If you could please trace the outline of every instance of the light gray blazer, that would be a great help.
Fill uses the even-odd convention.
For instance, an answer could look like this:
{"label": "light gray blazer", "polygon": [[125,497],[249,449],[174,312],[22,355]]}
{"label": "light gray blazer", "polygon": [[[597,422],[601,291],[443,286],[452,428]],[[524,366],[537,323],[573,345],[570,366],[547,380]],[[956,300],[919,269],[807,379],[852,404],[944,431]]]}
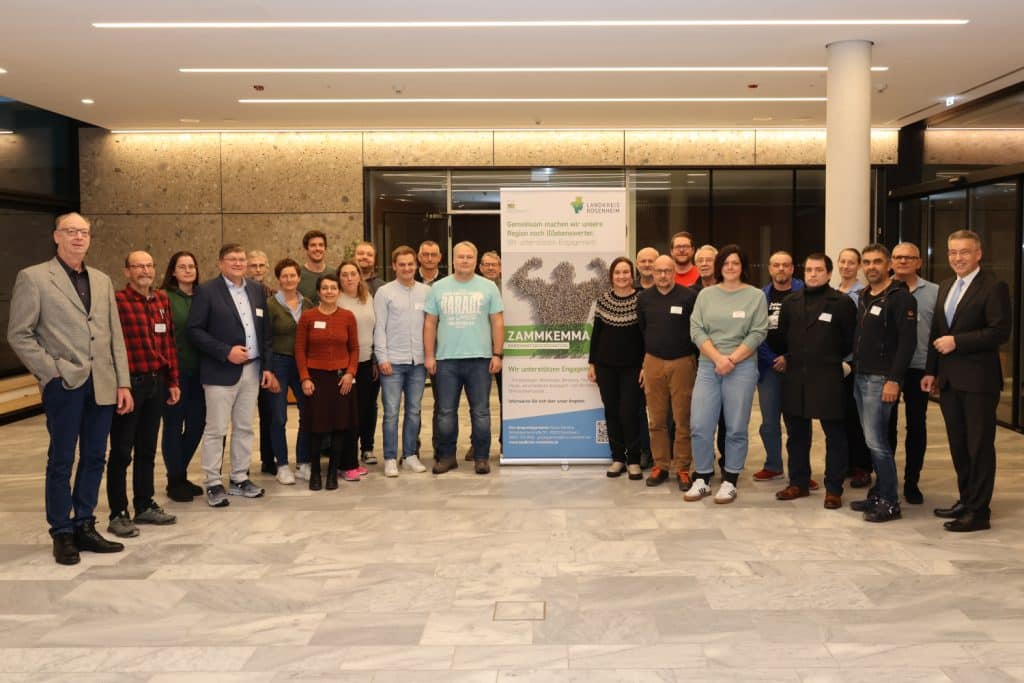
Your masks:
{"label": "light gray blazer", "polygon": [[92,375],[96,402],[100,405],[115,404],[117,387],[130,387],[129,365],[112,283],[107,275],[94,268],[88,268],[91,293],[91,311],[87,313],[66,272],[56,258],[27,268],[18,273],[12,296],[7,337],[11,347],[25,366],[40,381],[40,391],[52,379],[60,377],[66,389],[80,388]]}

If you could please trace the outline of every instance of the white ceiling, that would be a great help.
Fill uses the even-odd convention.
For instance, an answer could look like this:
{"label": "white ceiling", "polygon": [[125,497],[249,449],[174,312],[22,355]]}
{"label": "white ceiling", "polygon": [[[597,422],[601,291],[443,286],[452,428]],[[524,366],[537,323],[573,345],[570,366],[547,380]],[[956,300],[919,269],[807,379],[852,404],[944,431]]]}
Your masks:
{"label": "white ceiling", "polygon": [[[825,73],[501,74],[343,75],[182,74],[180,67],[736,66],[826,65],[826,43],[849,39],[873,40],[873,64],[888,66],[889,72],[874,73],[873,126],[899,126],[943,110],[945,96],[965,93],[968,100],[1024,79],[1024,14],[1020,0],[771,0],[649,0],[644,3],[522,0],[512,5],[461,0],[360,3],[318,0],[253,1],[2,0],[0,14],[0,94],[110,129],[309,129],[823,127],[825,103],[763,103],[239,104],[240,98],[393,98],[397,87],[406,98],[451,97],[825,97]],[[969,19],[964,26],[821,26],[793,27],[306,29],[103,30],[91,26],[98,21],[332,21],[606,19],[905,19]]]}

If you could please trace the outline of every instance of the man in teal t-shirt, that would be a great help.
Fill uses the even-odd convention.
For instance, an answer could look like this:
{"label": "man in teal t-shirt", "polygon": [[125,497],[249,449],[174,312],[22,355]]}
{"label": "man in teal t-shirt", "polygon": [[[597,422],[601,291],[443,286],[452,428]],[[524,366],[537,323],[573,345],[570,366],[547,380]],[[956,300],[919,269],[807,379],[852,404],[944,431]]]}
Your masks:
{"label": "man in teal t-shirt", "polygon": [[494,283],[476,274],[477,250],[475,245],[467,241],[455,245],[453,252],[453,274],[438,281],[432,286],[424,307],[425,315],[424,331],[425,365],[437,386],[437,448],[433,470],[436,475],[457,468],[458,407],[460,395],[464,387],[469,401],[471,418],[471,440],[476,474],[489,474],[491,376],[501,371],[504,330],[501,295]]}

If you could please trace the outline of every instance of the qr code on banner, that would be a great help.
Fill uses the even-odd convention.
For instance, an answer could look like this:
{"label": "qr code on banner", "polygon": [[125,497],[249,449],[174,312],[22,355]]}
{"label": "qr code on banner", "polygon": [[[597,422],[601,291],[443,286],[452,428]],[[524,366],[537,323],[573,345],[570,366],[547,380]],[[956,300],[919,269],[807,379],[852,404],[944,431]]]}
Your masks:
{"label": "qr code on banner", "polygon": [[608,444],[607,423],[605,420],[599,420],[595,422],[596,430],[595,439],[596,437],[596,443],[603,444]]}

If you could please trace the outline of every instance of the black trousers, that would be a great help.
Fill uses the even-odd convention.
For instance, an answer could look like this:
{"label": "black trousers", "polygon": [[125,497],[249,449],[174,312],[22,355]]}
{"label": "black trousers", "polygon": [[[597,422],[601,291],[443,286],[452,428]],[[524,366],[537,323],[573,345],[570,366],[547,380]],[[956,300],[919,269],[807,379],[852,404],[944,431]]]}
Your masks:
{"label": "black trousers", "polygon": [[133,505],[136,513],[148,509],[153,502],[154,488],[154,466],[158,431],[167,395],[163,373],[131,374],[131,390],[134,401],[134,410],[124,415],[113,415],[110,432],[110,450],[108,459],[106,488],[111,517],[128,510],[127,483],[127,471],[134,458],[133,477]]}
{"label": "black trousers", "polygon": [[357,407],[359,419],[359,447],[362,452],[371,452],[374,448],[376,425],[378,414],[378,398],[380,391],[379,377],[374,380],[373,373],[374,364],[372,359],[358,363],[356,379],[358,389],[357,396]]}
{"label": "black trousers", "polygon": [[638,382],[641,367],[617,367],[595,364],[596,380],[605,410],[608,438],[613,460],[630,464],[639,464],[641,439],[640,416],[636,408],[642,399],[643,391]]}
{"label": "black trousers", "polygon": [[873,469],[871,458],[868,451],[856,403],[853,396],[854,378],[852,371],[843,381],[844,385],[845,417],[845,427],[849,456],[849,470],[857,469],[870,473]]}
{"label": "black trousers", "polygon": [[[909,368],[906,372],[901,390],[906,424],[904,486],[917,486],[922,468],[927,442],[926,416],[929,400],[929,394],[920,390],[920,382],[925,370]],[[889,428],[889,443],[895,454],[898,438],[898,404],[892,412]]]}
{"label": "black trousers", "polygon": [[994,445],[996,426],[996,410],[999,400],[999,394],[973,393],[947,388],[940,393],[940,406],[943,414],[953,462],[957,475],[958,488],[961,502],[969,512],[987,518],[990,513],[990,504],[993,492],[996,470],[996,457]]}
{"label": "black trousers", "polygon": [[[272,442],[273,396],[267,389],[260,389],[257,401],[257,405],[259,420],[259,437],[261,465],[276,470],[276,460],[273,450]],[[282,386],[281,391],[288,392],[288,387]]]}
{"label": "black trousers", "polygon": [[[819,420],[825,435],[826,456],[825,461],[825,477],[824,481],[827,493],[838,495],[842,495],[844,481],[849,464],[849,452],[847,438],[847,430],[844,419]],[[811,419],[784,413],[783,416],[787,431],[787,444],[789,479],[790,484],[804,488],[808,488],[811,475],[811,468],[809,455],[811,444]]]}
{"label": "black trousers", "polygon": [[355,429],[342,430],[338,430],[331,432],[313,433],[314,454],[311,460],[311,468],[320,469],[320,458],[318,454],[325,452],[332,458],[336,458],[338,463],[339,471],[346,471],[358,468],[357,443],[357,433]]}

